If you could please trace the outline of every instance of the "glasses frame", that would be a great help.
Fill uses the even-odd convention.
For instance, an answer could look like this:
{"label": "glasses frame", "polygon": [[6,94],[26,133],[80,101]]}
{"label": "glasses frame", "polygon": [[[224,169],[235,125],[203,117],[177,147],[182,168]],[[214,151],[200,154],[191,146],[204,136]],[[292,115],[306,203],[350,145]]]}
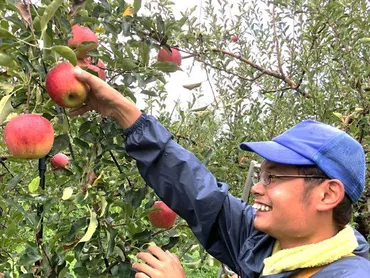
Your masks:
{"label": "glasses frame", "polygon": [[[266,171],[262,171],[262,172],[258,174],[258,180],[263,184],[261,185],[267,186],[271,184],[272,183],[272,179],[277,178],[303,178],[322,179],[328,179],[328,177],[327,176],[317,175],[280,175],[270,174],[270,173]],[[267,178],[268,182],[266,183],[263,182],[262,176],[267,174]]]}

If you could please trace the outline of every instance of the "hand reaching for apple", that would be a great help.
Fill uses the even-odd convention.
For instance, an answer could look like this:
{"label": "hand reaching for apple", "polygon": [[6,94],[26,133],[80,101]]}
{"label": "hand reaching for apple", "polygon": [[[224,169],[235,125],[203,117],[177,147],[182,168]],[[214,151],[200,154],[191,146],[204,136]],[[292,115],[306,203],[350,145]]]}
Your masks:
{"label": "hand reaching for apple", "polygon": [[142,252],[138,253],[137,257],[146,263],[134,263],[132,266],[138,273],[135,274],[135,278],[186,278],[185,273],[177,256],[176,256],[169,251],[164,251],[160,248],[156,246],[152,246],[148,247],[148,252]]}
{"label": "hand reaching for apple", "polygon": [[141,115],[141,111],[131,102],[104,81],[97,77],[75,66],[74,73],[77,79],[85,83],[89,86],[90,90],[85,104],[69,113],[70,116],[81,115],[88,111],[94,110],[103,116],[110,117],[116,120],[121,127],[126,128],[130,127]]}

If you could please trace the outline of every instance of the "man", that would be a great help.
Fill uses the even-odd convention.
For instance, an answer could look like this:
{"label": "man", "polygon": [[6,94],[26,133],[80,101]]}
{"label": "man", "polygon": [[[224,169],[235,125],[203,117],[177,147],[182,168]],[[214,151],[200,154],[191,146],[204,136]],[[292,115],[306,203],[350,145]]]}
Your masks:
{"label": "man", "polygon": [[[368,259],[369,245],[361,235],[345,224],[349,223],[351,204],[358,200],[365,187],[365,161],[363,149],[356,141],[345,133],[327,125],[313,121],[304,121],[271,141],[246,143],[241,144],[242,149],[255,152],[265,159],[261,167],[260,181],[251,189],[256,201],[251,207],[229,194],[227,185],[219,182],[193,154],[183,148],[174,141],[171,134],[153,117],[143,114],[128,100],[100,79],[77,68],[76,77],[90,86],[88,102],[83,106],[69,114],[79,115],[93,109],[104,116],[111,117],[123,128],[127,138],[126,148],[129,155],[136,159],[140,173],[161,199],[187,222],[198,239],[208,252],[242,277],[267,277],[271,278],[286,277],[370,277],[370,263]],[[147,261],[152,269],[156,269],[156,263]]]}

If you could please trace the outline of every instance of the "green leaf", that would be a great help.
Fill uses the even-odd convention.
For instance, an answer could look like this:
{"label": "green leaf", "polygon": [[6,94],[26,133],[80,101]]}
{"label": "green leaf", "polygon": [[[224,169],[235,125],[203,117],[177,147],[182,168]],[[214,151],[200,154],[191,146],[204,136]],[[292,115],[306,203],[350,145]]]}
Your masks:
{"label": "green leaf", "polygon": [[138,233],[133,234],[132,239],[138,240],[143,239],[149,239],[152,233],[150,230],[146,230],[145,228],[145,230]]}
{"label": "green leaf", "polygon": [[1,27],[0,28],[0,38],[15,38],[15,36],[13,35],[7,30]]}
{"label": "green leaf", "polygon": [[5,193],[11,190],[20,182],[23,177],[24,177],[25,173],[22,173],[15,175],[12,179],[8,181],[4,190],[4,194]]}
{"label": "green leaf", "polygon": [[104,215],[108,204],[105,197],[105,196],[100,196],[101,210],[101,212],[99,217],[105,216]]}
{"label": "green leaf", "polygon": [[135,15],[140,9],[142,4],[141,2],[143,1],[139,0],[134,0],[134,7]]}
{"label": "green leaf", "polygon": [[40,177],[38,176],[36,177],[29,183],[28,188],[31,193],[33,193],[37,191],[39,187],[40,179]]}
{"label": "green leaf", "polygon": [[41,29],[42,35],[41,37],[43,37],[43,35],[47,28],[48,23],[53,17],[55,13],[59,7],[63,2],[63,0],[55,0],[47,6],[40,20]]}
{"label": "green leaf", "polygon": [[205,111],[208,107],[210,105],[207,105],[205,106],[193,109],[192,109],[189,111],[196,112]]}
{"label": "green leaf", "polygon": [[28,243],[26,249],[22,252],[22,256],[19,259],[19,264],[22,265],[31,265],[38,261],[42,259],[42,257],[37,247]]}
{"label": "green leaf", "polygon": [[60,55],[66,59],[72,64],[75,66],[77,65],[77,58],[75,53],[71,48],[67,46],[58,45],[56,46],[51,47],[51,50],[56,52]]}
{"label": "green leaf", "polygon": [[11,93],[12,91],[13,93],[14,87],[12,84],[8,83],[0,83],[0,90],[4,91],[5,95],[7,95]]}
{"label": "green leaf", "polygon": [[38,220],[36,218],[36,214],[29,211],[25,211],[24,209],[18,202],[11,199],[4,199],[4,200],[8,205],[13,207],[20,212],[27,221],[28,223],[29,224],[35,228],[36,228],[38,224]]}
{"label": "green leaf", "polygon": [[119,64],[123,71],[124,70],[130,70],[138,67],[138,66],[135,62],[135,61],[128,58],[125,58],[120,61],[119,60]]}
{"label": "green leaf", "polygon": [[185,24],[188,19],[188,16],[183,16],[178,22],[179,26],[181,27]]}
{"label": "green leaf", "polygon": [[88,143],[76,137],[73,140],[74,144],[75,144],[84,149],[89,149],[90,147]]}
{"label": "green leaf", "polygon": [[335,116],[342,121],[344,120],[343,115],[342,114],[337,112],[333,112],[334,117]]}
{"label": "green leaf", "polygon": [[148,45],[145,41],[144,41],[140,43],[140,54],[141,60],[144,66],[147,66],[149,64],[150,54],[150,49]]}
{"label": "green leaf", "polygon": [[190,90],[200,87],[202,83],[201,82],[199,83],[184,85],[183,86],[183,87],[189,90]]}
{"label": "green leaf", "polygon": [[147,90],[143,90],[142,89],[141,94],[147,95],[153,97],[159,96],[155,93],[155,92]]}
{"label": "green leaf", "polygon": [[65,267],[59,272],[58,277],[59,278],[60,278],[69,277],[65,275],[68,273],[69,269],[68,267]]}
{"label": "green leaf", "polygon": [[358,41],[368,43],[370,42],[370,37],[366,37],[368,38],[362,38]]}
{"label": "green leaf", "polygon": [[52,149],[50,152],[51,154],[55,154],[59,152],[64,149],[68,148],[69,144],[69,138],[67,134],[63,134],[61,135],[57,135],[59,136],[55,137]]}
{"label": "green leaf", "polygon": [[3,124],[6,119],[8,116],[13,110],[13,108],[11,104],[11,95],[7,95],[3,97],[0,102],[0,124]]}
{"label": "green leaf", "polygon": [[8,67],[11,68],[16,69],[18,66],[15,60],[13,60],[13,58],[3,53],[0,53],[0,66]]}
{"label": "green leaf", "polygon": [[109,229],[109,233],[107,234],[108,240],[107,256],[110,256],[114,251],[114,246],[115,248],[116,243],[115,239],[118,233],[118,231],[114,229]]}
{"label": "green leaf", "polygon": [[161,34],[165,33],[165,24],[161,15],[157,15],[156,18],[156,22],[157,32]]}
{"label": "green leaf", "polygon": [[97,214],[89,208],[90,212],[90,222],[87,231],[83,237],[78,241],[80,242],[85,242],[89,241],[96,230],[98,225],[97,216]]}
{"label": "green leaf", "polygon": [[153,64],[152,63],[152,67],[158,70],[165,72],[175,72],[179,70],[181,70],[181,68],[177,66],[177,64],[170,62],[157,62]]}
{"label": "green leaf", "polygon": [[63,192],[62,200],[67,200],[71,197],[73,193],[73,189],[70,187],[68,187],[64,189]]}
{"label": "green leaf", "polygon": [[179,236],[173,236],[175,237],[170,237],[170,238],[169,242],[161,247],[164,250],[169,250],[179,242]]}

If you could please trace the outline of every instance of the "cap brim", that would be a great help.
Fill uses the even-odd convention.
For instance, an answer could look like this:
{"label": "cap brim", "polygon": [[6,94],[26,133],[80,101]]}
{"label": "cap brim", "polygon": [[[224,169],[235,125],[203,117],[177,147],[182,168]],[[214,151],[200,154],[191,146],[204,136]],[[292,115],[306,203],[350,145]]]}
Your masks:
{"label": "cap brim", "polygon": [[240,144],[240,147],[242,150],[254,152],[259,155],[265,159],[273,162],[285,164],[300,165],[314,165],[314,163],[310,160],[296,152],[288,148],[273,141],[265,141],[263,142],[245,142]]}

